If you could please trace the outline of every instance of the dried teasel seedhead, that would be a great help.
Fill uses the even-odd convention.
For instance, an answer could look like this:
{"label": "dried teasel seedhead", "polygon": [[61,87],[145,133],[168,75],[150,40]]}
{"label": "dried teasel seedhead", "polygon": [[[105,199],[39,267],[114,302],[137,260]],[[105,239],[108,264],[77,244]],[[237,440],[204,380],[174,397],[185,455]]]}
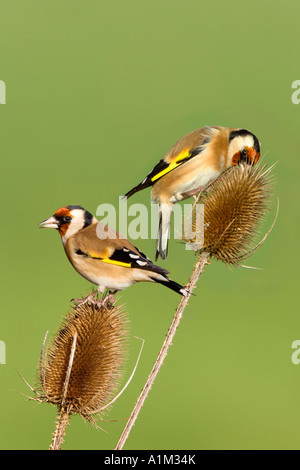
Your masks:
{"label": "dried teasel seedhead", "polygon": [[[238,265],[240,261],[245,259],[258,248],[259,244],[255,246],[254,240],[257,235],[260,224],[270,209],[270,198],[272,191],[273,182],[271,174],[272,167],[256,166],[235,167],[224,173],[208,188],[202,196],[200,202],[204,207],[204,242],[201,250],[209,253],[211,257],[229,264]],[[197,223],[193,214],[192,224],[194,233]],[[187,242],[193,242],[193,240],[183,240]]]}
{"label": "dried teasel seedhead", "polygon": [[69,414],[76,413],[89,420],[93,414],[99,412],[112,398],[119,385],[122,374],[127,336],[127,322],[124,312],[119,306],[111,307],[103,306],[88,302],[72,310],[67,316],[46,352],[41,358],[39,379],[41,390],[37,400],[57,405],[59,409],[67,409]]}

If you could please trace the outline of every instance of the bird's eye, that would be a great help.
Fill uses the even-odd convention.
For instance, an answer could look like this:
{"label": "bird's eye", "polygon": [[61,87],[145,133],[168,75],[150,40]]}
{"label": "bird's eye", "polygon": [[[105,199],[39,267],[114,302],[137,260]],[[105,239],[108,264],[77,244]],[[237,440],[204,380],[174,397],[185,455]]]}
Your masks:
{"label": "bird's eye", "polygon": [[69,223],[72,219],[72,217],[70,216],[65,216],[64,219],[64,223]]}

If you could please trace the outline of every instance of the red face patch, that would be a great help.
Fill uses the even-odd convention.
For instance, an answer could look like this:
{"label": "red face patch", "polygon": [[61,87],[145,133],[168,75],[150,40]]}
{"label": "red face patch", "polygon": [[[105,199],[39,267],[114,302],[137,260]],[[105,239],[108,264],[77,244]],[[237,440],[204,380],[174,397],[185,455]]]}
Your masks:
{"label": "red face patch", "polygon": [[66,207],[63,207],[59,209],[55,212],[54,216],[55,215],[58,218],[68,216],[72,215],[70,214],[70,210]]}
{"label": "red face patch", "polygon": [[246,161],[250,164],[256,164],[259,160],[260,156],[260,152],[256,152],[256,150],[252,147],[245,147],[244,150],[246,153],[246,160],[244,156],[242,158],[242,152],[240,151],[234,154],[233,158],[232,159],[232,165],[234,166],[238,165],[241,161]]}
{"label": "red face patch", "polygon": [[234,166],[238,165],[241,159],[241,153],[240,151],[238,152],[233,155],[232,162],[231,162],[233,166]]}
{"label": "red face patch", "polygon": [[257,163],[259,160],[260,156],[260,152],[256,152],[255,148],[251,147],[252,148],[245,147],[245,149],[247,152],[247,157],[251,164],[257,164]]}
{"label": "red face patch", "polygon": [[58,230],[62,237],[63,236],[66,234],[66,233],[70,224],[70,221],[71,219],[67,221],[64,219],[67,217],[72,217],[70,211],[67,207],[62,207],[55,212],[54,216],[58,219],[59,223],[59,227]]}
{"label": "red face patch", "polygon": [[254,160],[254,164],[257,164],[260,158],[260,154],[261,156],[260,152],[257,152],[255,155]]}

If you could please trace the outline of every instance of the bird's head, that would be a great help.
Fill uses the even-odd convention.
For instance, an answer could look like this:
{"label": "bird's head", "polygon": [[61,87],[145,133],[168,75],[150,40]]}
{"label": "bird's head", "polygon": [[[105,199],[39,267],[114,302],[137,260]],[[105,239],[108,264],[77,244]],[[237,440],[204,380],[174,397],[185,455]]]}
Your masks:
{"label": "bird's head", "polygon": [[260,157],[260,144],[256,136],[250,132],[245,129],[235,129],[230,132],[229,138],[229,147],[228,151],[229,159],[232,165],[242,165],[246,164],[251,165],[255,165],[258,161]]}
{"label": "bird's head", "polygon": [[63,207],[59,209],[49,218],[38,225],[42,228],[54,228],[58,230],[64,242],[72,235],[76,233],[80,230],[86,227],[92,223],[94,218],[91,214],[82,207],[77,205],[69,205]]}

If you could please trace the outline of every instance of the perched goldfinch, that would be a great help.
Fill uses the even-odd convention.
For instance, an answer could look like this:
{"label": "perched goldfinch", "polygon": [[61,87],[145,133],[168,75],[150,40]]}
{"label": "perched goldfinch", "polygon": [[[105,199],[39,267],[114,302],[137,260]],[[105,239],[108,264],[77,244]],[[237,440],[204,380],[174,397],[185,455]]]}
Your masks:
{"label": "perched goldfinch", "polygon": [[170,221],[174,203],[195,195],[206,188],[224,171],[232,166],[242,164],[256,164],[260,157],[260,144],[256,136],[245,129],[239,129],[214,126],[199,129],[187,134],[176,143],[141,182],[124,196],[128,198],[135,193],[152,185],[151,199],[154,203],[158,203],[159,209],[159,225],[155,261],[160,255],[164,260],[167,255]]}
{"label": "perched goldfinch", "polygon": [[79,303],[83,303],[93,298],[98,291],[103,292],[107,289],[115,292],[123,289],[137,282],[144,281],[156,282],[164,285],[185,297],[188,293],[187,289],[167,277],[168,271],[154,264],[128,240],[115,231],[102,224],[85,209],[77,205],[69,205],[56,211],[54,215],[40,224],[41,228],[54,228],[59,231],[67,257],[79,274],[92,283],[98,286],[98,289]]}

